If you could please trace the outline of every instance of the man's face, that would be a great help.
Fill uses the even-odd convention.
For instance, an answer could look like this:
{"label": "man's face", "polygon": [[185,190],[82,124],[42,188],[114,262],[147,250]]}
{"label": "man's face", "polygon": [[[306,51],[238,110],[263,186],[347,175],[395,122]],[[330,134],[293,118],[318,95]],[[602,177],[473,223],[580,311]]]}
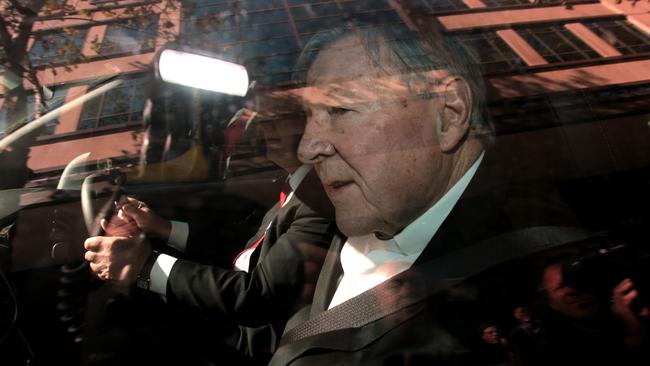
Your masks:
{"label": "man's face", "polygon": [[597,298],[591,294],[579,293],[574,289],[565,285],[563,281],[562,267],[558,263],[545,268],[543,276],[543,285],[548,297],[548,303],[550,307],[568,318],[577,320],[589,318],[597,315],[600,309],[600,304]]}
{"label": "man's face", "polygon": [[266,148],[266,155],[268,159],[284,169],[290,172],[294,171],[300,164],[297,158],[297,150],[299,142],[305,126],[305,122],[303,118],[287,117],[282,117],[269,121],[264,121],[260,123],[260,127],[264,136]]}
{"label": "man's face", "polygon": [[529,314],[528,310],[522,307],[516,307],[514,311],[514,317],[520,321],[526,323],[531,321],[530,312]]}
{"label": "man's face", "polygon": [[[308,84],[329,102],[318,103],[318,98],[306,96],[307,125],[299,147],[299,158],[303,163],[313,164],[336,210],[336,219],[339,229],[349,237],[377,232],[393,236],[429,208],[445,191],[450,178],[450,164],[441,154],[436,131],[440,110],[437,98],[425,100],[414,95],[403,87],[387,91],[377,89],[378,80],[388,75],[373,64],[356,38],[348,37],[321,51],[308,73]],[[340,81],[354,81],[353,86],[341,87]],[[358,98],[345,98],[351,94]]]}
{"label": "man's face", "polygon": [[489,326],[484,329],[482,333],[482,337],[487,343],[492,344],[498,344],[499,342],[499,334],[498,330],[496,326]]}

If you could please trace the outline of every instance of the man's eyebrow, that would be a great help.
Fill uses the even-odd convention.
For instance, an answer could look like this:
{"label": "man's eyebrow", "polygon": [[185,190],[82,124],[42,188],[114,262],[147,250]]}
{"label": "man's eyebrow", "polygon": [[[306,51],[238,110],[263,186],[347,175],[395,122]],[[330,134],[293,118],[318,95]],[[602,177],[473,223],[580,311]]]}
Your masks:
{"label": "man's eyebrow", "polygon": [[[322,105],[329,106],[354,106],[365,105],[381,101],[387,102],[399,100],[404,93],[410,93],[408,85],[403,79],[392,77],[379,77],[369,82],[358,79],[337,82],[333,81],[319,83],[317,79],[312,79],[312,84],[294,89],[272,93],[273,94],[282,94],[291,98],[299,98],[304,109],[305,107]],[[435,89],[436,88],[418,93],[419,97],[427,99],[439,95],[439,91]]]}

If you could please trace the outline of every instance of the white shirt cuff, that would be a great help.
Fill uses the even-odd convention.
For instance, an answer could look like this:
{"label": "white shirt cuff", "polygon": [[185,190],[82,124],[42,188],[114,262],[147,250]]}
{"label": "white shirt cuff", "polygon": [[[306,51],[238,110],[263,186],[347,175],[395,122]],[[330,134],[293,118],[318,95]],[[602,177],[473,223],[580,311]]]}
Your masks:
{"label": "white shirt cuff", "polygon": [[150,285],[149,290],[153,292],[166,297],[166,292],[168,279],[171,271],[174,264],[178,259],[166,254],[160,254],[157,258],[151,270],[150,277]]}
{"label": "white shirt cuff", "polygon": [[189,227],[188,223],[176,221],[171,220],[171,228],[169,237],[167,243],[167,245],[181,252],[185,252],[187,241],[189,234]]}

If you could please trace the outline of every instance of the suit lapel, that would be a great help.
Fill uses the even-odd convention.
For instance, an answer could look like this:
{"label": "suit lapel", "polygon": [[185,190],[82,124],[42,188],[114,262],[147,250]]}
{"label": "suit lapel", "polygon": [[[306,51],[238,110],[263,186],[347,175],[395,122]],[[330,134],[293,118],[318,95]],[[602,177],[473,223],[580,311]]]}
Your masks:
{"label": "suit lapel", "polygon": [[345,240],[344,236],[336,235],[332,242],[320,273],[315,290],[309,318],[312,318],[322,312],[326,311],[333,296],[338,284],[338,280],[343,273],[340,258],[340,253]]}

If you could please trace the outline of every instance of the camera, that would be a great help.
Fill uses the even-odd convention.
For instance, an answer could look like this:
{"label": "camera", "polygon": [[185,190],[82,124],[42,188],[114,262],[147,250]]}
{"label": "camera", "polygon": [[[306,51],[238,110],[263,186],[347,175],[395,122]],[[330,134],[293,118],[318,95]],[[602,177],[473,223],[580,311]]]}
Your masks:
{"label": "camera", "polygon": [[587,240],[577,254],[571,257],[563,263],[563,275],[564,285],[572,288],[579,292],[594,295],[604,302],[608,302],[612,295],[613,288],[626,278],[630,278],[638,295],[632,304],[632,309],[638,313],[643,307],[650,307],[650,291],[648,287],[650,283],[650,254],[646,249],[626,241],[609,236],[602,236]]}

